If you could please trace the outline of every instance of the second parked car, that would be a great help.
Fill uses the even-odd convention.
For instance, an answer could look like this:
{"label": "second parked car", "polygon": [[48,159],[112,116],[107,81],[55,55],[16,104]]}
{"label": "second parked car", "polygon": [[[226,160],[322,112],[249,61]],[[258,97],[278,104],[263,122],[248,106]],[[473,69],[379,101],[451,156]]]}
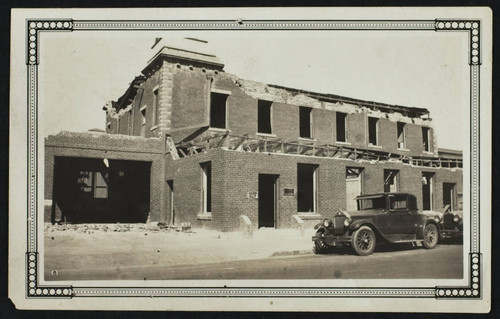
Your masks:
{"label": "second parked car", "polygon": [[393,243],[416,242],[421,242],[425,248],[432,249],[437,245],[440,235],[440,223],[442,219],[442,215],[438,213],[423,213],[418,211],[416,196],[406,193],[382,193],[378,194],[364,195],[356,197],[358,211],[342,211],[336,214],[333,219],[325,218],[322,223],[316,225],[317,232],[313,237],[315,253],[320,253],[331,247],[350,246],[359,255],[363,256],[372,254],[377,244],[382,241]]}
{"label": "second parked car", "polygon": [[463,235],[463,211],[449,211],[444,214],[442,225],[442,238],[461,238]]}

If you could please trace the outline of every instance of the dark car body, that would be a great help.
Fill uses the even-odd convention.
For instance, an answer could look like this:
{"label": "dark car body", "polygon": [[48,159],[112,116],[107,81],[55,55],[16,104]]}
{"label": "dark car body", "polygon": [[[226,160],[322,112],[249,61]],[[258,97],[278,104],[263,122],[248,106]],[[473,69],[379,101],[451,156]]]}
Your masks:
{"label": "dark car body", "polygon": [[[438,242],[441,218],[439,213],[422,213],[418,211],[417,202],[415,195],[405,193],[382,193],[378,194],[356,196],[358,211],[341,211],[334,216],[332,220],[327,218],[321,223],[316,225],[317,231],[312,239],[315,244],[315,252],[326,248],[346,245],[352,246],[359,255],[367,255],[372,253],[376,242],[383,241],[392,243],[413,242],[422,242],[426,248],[433,248]],[[368,246],[364,251],[361,246]]]}
{"label": "dark car body", "polygon": [[442,227],[441,234],[443,238],[454,238],[463,236],[463,211],[449,211],[444,214],[442,223]]}

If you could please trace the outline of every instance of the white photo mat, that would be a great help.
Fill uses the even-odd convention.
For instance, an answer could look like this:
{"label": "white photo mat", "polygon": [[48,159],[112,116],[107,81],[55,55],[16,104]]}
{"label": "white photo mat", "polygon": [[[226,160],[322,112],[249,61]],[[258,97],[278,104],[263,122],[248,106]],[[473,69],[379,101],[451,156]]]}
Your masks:
{"label": "white photo mat", "polygon": [[[152,12],[153,9],[99,10],[14,10],[12,18],[11,114],[10,175],[10,193],[9,294],[19,308],[59,309],[160,309],[182,310],[357,311],[411,311],[480,312],[488,311],[490,299],[490,212],[491,100],[491,12],[484,8],[363,9],[298,8],[286,10],[250,9],[191,10],[165,9]],[[464,279],[459,284],[436,280],[413,281],[395,280],[355,280],[235,281],[161,281],[43,282],[43,194],[43,159],[43,138],[39,137],[38,106],[39,85],[38,68],[44,63],[40,45],[46,34],[59,32],[70,38],[75,33],[89,31],[112,32],[174,31],[199,30],[205,31],[230,30],[245,32],[286,31],[305,31],[323,34],[327,32],[369,30],[375,32],[400,31],[411,38],[413,32],[460,32],[467,35],[470,76],[470,129],[468,133],[471,148],[464,150],[464,207],[466,226],[464,230]]]}

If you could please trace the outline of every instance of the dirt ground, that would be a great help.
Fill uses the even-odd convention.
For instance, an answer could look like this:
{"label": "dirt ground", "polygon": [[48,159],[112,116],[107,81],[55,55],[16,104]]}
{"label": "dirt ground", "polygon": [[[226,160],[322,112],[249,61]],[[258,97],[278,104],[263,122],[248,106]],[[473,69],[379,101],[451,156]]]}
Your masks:
{"label": "dirt ground", "polygon": [[201,229],[193,229],[187,232],[173,229],[160,228],[155,225],[137,224],[65,225],[49,225],[45,226],[44,239],[44,258],[45,274],[50,273],[51,280],[56,280],[58,273],[65,270],[115,268],[142,266],[170,266],[243,260],[258,259],[269,257],[273,255],[288,255],[310,253],[313,245],[311,239],[314,229],[302,231],[297,229],[279,230],[262,228],[256,231],[249,237],[240,232],[220,232]]}

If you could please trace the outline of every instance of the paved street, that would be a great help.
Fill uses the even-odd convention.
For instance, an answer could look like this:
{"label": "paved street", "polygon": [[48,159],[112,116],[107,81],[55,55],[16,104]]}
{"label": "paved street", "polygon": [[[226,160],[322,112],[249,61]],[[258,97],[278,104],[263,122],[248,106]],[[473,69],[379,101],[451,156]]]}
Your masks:
{"label": "paved street", "polygon": [[[86,269],[65,269],[58,272],[57,280],[97,280],[102,279],[111,280],[116,279],[125,280],[196,279],[318,279],[327,278],[331,279],[380,278],[461,278],[463,274],[463,260],[462,256],[463,246],[459,244],[442,244],[431,250],[406,245],[389,245],[379,247],[373,255],[365,257],[355,255],[348,249],[339,250],[323,255],[315,255],[305,252],[301,254],[283,257],[278,256],[246,261],[233,261],[201,264],[165,266],[155,265],[120,267],[109,267]],[[46,270],[46,279],[57,279],[50,276],[50,270]]]}

